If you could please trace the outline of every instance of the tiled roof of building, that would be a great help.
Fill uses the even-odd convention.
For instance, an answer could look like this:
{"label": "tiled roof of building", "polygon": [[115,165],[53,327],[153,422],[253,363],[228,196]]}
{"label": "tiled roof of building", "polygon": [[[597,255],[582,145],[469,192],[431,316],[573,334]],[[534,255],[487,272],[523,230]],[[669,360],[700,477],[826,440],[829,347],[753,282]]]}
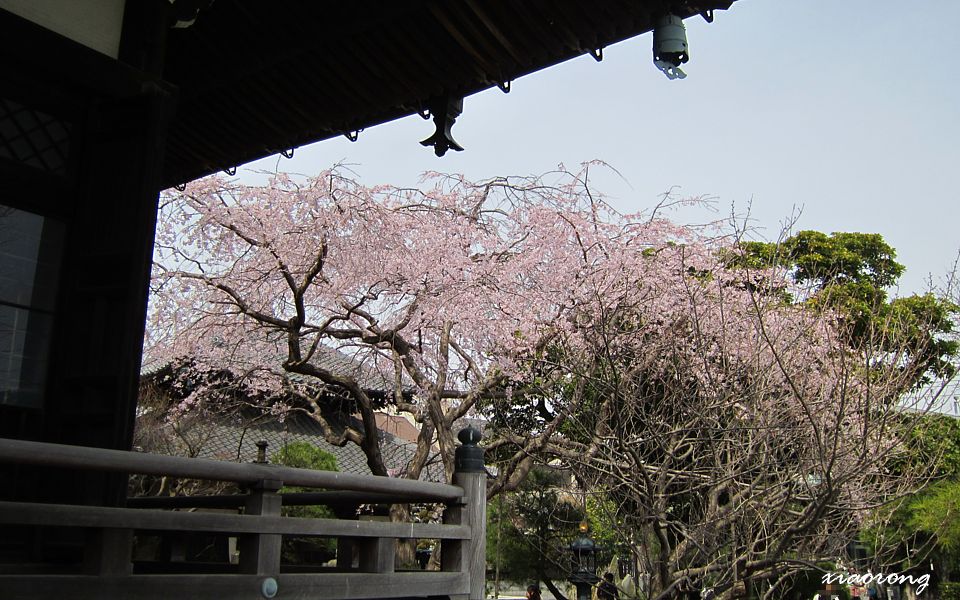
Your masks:
{"label": "tiled roof of building", "polygon": [[[351,356],[340,350],[321,346],[317,348],[310,364],[342,376],[347,375],[353,378],[364,390],[379,392],[388,394],[394,392],[396,387],[395,376],[392,368],[386,369],[381,365],[377,365],[371,356]],[[408,379],[404,378],[402,382],[402,388],[404,392],[410,392],[414,389]]]}
{"label": "tiled roof of building", "polygon": [[[385,394],[393,393],[396,389],[395,376],[392,368],[388,369],[376,364],[372,357],[356,355],[352,356],[339,349],[321,346],[316,349],[310,364],[341,376],[349,376],[356,380],[360,387],[370,392]],[[162,372],[170,363],[151,362],[142,364],[141,371],[141,378],[150,378]],[[402,382],[402,390],[406,393],[414,392],[415,388],[405,375]],[[305,381],[310,378],[302,375],[292,374],[290,378],[301,381]],[[284,359],[278,355],[275,367],[279,370]]]}
{"label": "tiled roof of building", "polygon": [[[352,442],[338,448],[326,441],[321,426],[306,414],[294,411],[283,420],[267,415],[189,421],[188,429],[180,431],[181,443],[165,444],[163,448],[150,448],[155,451],[217,459],[250,462],[257,457],[256,441],[263,440],[268,442],[268,454],[276,452],[286,444],[294,442],[307,442],[335,455],[341,473],[371,474],[364,452]],[[319,347],[311,361],[314,365],[339,375],[353,377],[368,393],[391,395],[395,388],[393,372],[385,372],[371,359],[350,355],[333,348]],[[380,427],[381,447],[384,463],[391,475],[402,475],[416,451],[416,444],[411,438],[416,436],[416,428],[401,417],[383,415],[377,420]],[[439,482],[446,481],[441,461],[436,457],[428,465],[421,478]],[[327,414],[327,419],[337,431],[349,424],[362,431],[362,425],[356,418]],[[147,378],[157,375],[161,370],[155,366],[143,370],[142,377]],[[414,388],[405,383],[403,392],[408,393]]]}
{"label": "tiled roof of building", "polygon": [[[295,442],[307,442],[334,455],[337,459],[338,471],[366,475],[371,473],[364,453],[357,445],[350,443],[340,447],[331,444],[325,440],[321,426],[305,414],[293,414],[282,422],[273,419],[256,422],[231,421],[227,418],[192,422],[187,430],[181,432],[181,436],[188,437],[193,450],[188,452],[185,447],[174,446],[165,448],[168,453],[189,454],[203,458],[244,462],[253,462],[257,456],[256,442],[262,440],[268,443],[268,457],[281,449],[284,445]],[[401,476],[416,450],[416,445],[381,431],[381,450],[384,462],[390,475]],[[421,479],[440,482],[445,481],[444,471],[438,457],[427,466]],[[165,449],[150,449],[155,452]]]}

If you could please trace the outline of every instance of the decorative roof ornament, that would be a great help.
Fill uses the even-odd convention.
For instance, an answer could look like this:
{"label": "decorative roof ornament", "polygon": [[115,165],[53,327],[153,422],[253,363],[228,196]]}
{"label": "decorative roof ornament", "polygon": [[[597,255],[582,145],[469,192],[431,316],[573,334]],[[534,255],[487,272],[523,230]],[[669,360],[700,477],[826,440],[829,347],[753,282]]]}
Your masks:
{"label": "decorative roof ornament", "polygon": [[451,129],[463,109],[463,98],[447,95],[430,98],[428,107],[436,126],[436,132],[428,138],[420,142],[422,146],[433,146],[436,156],[441,157],[450,149],[457,151],[464,150],[452,137]]}
{"label": "decorative roof ornament", "polygon": [[653,37],[653,48],[654,64],[670,79],[684,79],[687,75],[678,67],[689,60],[688,43],[686,38],[685,27],[681,18],[674,15],[668,15],[658,20]]}

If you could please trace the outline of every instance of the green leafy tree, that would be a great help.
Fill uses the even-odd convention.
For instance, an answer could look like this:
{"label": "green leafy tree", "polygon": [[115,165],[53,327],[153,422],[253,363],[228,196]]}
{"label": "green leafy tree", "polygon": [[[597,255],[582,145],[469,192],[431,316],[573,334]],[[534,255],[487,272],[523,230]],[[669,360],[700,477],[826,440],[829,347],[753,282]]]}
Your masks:
{"label": "green leafy tree", "polygon": [[[270,458],[272,463],[297,468],[328,471],[339,471],[335,455],[306,442],[293,442],[284,446]],[[284,540],[282,551],[283,561],[291,564],[321,562],[328,560],[334,556],[336,548],[333,539],[315,538],[293,538]],[[325,506],[290,506],[282,508],[282,515],[287,516],[305,518],[336,518],[332,510]],[[280,489],[280,493],[296,493],[316,490],[294,486],[286,486]]]}
{"label": "green leafy tree", "polygon": [[519,583],[541,582],[558,598],[566,598],[554,580],[567,578],[570,558],[567,546],[576,536],[584,514],[564,489],[562,473],[548,468],[534,468],[516,491],[502,495],[488,506],[487,547],[488,562],[498,568],[503,579]]}
{"label": "green leafy tree", "polygon": [[940,557],[949,558],[949,564],[955,564],[960,555],[960,481],[952,480],[935,486],[911,504],[911,516],[909,524],[918,531],[934,537],[940,550]]}
{"label": "green leafy tree", "polygon": [[874,552],[877,565],[894,565],[900,570],[935,561],[940,576],[948,580],[956,580],[960,573],[957,568],[960,558],[960,420],[948,415],[928,414],[914,424],[906,441],[904,455],[897,468],[905,474],[927,468],[936,483],[876,513],[870,526],[864,531],[864,539]]}
{"label": "green leafy tree", "polygon": [[844,331],[851,345],[890,352],[906,352],[905,358],[920,366],[917,384],[927,383],[931,376],[950,376],[955,372],[954,359],[958,351],[957,341],[951,337],[959,307],[950,300],[928,293],[889,300],[887,289],[895,284],[906,268],[896,260],[896,252],[880,235],[854,232],[824,233],[805,229],[779,243],[746,242],[741,245],[742,254],[731,256],[730,265],[751,268],[782,267],[790,272],[792,280],[806,292],[801,301],[834,309],[840,313]]}

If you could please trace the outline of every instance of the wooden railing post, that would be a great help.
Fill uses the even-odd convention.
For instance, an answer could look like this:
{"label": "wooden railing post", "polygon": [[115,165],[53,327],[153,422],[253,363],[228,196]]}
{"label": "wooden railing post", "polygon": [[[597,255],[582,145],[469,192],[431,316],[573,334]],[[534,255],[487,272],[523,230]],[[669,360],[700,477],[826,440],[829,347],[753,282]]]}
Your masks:
{"label": "wooden railing post", "polygon": [[360,572],[377,573],[393,573],[395,569],[397,539],[393,538],[373,538],[361,540],[359,544],[359,568]]}
{"label": "wooden railing post", "polygon": [[[240,569],[242,573],[275,576],[279,575],[281,555],[282,536],[275,534],[245,534],[238,539],[240,554]],[[280,516],[282,499],[277,492],[283,486],[282,482],[274,480],[261,480],[249,490],[244,512],[248,515]]]}
{"label": "wooden railing post", "polygon": [[133,538],[133,533],[132,529],[100,528],[88,531],[84,556],[84,572],[89,575],[110,576],[130,575],[132,571],[131,555]]}
{"label": "wooden railing post", "polygon": [[354,548],[356,547],[356,539],[348,537],[338,537],[336,551],[336,565],[339,571],[349,571],[353,569]]}
{"label": "wooden railing post", "polygon": [[483,600],[485,596],[486,558],[486,477],[483,449],[478,446],[481,436],[480,431],[472,427],[468,427],[457,433],[462,445],[457,448],[455,458],[455,470],[453,482],[464,490],[464,497],[461,504],[448,506],[444,514],[444,523],[467,525],[471,528],[471,540],[444,540],[441,549],[441,563],[443,571],[457,571],[469,574],[470,584],[468,600]]}

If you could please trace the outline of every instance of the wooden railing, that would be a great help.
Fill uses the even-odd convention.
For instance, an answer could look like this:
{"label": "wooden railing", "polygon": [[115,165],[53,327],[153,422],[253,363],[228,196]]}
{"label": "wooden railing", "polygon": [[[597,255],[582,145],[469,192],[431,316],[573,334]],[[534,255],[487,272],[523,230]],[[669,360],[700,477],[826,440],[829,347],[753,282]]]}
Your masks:
{"label": "wooden railing", "polygon": [[[248,493],[218,496],[130,498],[126,507],[0,502],[0,525],[81,527],[88,532],[79,569],[60,572],[0,565],[0,597],[5,599],[196,598],[225,599],[294,598],[353,599],[446,596],[463,600],[481,600],[484,596],[485,570],[485,473],[477,430],[461,431],[454,485],[301,469],[254,463],[245,464],[5,439],[0,438],[0,461],[27,465],[234,482],[245,487]],[[200,532],[237,538],[239,563],[196,572],[205,565],[193,565],[189,572],[148,573],[133,563],[131,552],[132,542],[137,532]],[[395,503],[432,502],[445,504],[442,523],[409,523],[281,516],[281,505]],[[295,573],[281,565],[282,536],[337,538],[336,566]],[[395,556],[398,539],[440,539],[440,570],[396,571]],[[281,486],[323,488],[324,492],[280,494]],[[242,508],[242,513],[172,510],[186,508]]]}

